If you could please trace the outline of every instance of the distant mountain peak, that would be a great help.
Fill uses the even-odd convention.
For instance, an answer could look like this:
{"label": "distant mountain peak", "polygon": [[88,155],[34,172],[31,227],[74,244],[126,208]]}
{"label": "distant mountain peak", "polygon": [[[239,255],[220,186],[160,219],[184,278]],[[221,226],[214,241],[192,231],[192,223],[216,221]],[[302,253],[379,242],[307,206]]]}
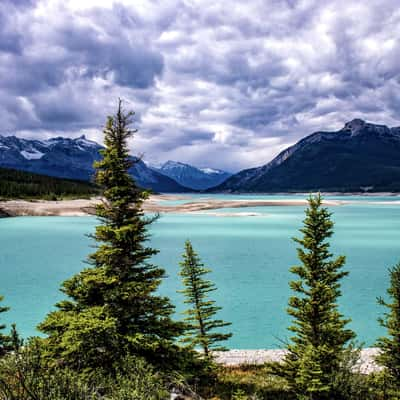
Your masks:
{"label": "distant mountain peak", "polygon": [[167,161],[161,165],[160,169],[175,168],[189,168],[206,173],[207,174],[227,174],[227,171],[225,171],[218,169],[207,167],[201,168],[185,163],[177,161],[169,160]]}
{"label": "distant mountain peak", "polygon": [[317,131],[299,141],[281,152],[270,162],[259,167],[240,171],[212,190],[219,191],[266,192],[295,191],[365,191],[366,187],[370,191],[400,191],[400,128],[390,128],[385,125],[373,124],[358,118],[347,122],[341,130],[332,132],[326,131]]}
{"label": "distant mountain peak", "polygon": [[[99,160],[100,156],[99,152],[103,147],[96,142],[88,139],[84,135],[74,138],[58,136],[43,140],[25,139],[14,136],[0,136],[0,166],[2,167],[38,173],[51,176],[84,180],[88,180],[92,178],[94,172],[93,167],[93,162]],[[189,189],[179,184],[172,178],[146,167],[142,160],[134,165],[130,171],[135,178],[139,186],[161,192],[187,192]]]}
{"label": "distant mountain peak", "polygon": [[350,137],[356,136],[360,134],[365,134],[390,135],[394,135],[392,134],[398,135],[399,128],[390,128],[386,125],[370,123],[358,118],[350,121],[345,124],[341,131],[346,133],[350,133]]}
{"label": "distant mountain peak", "polygon": [[74,142],[78,144],[79,146],[88,147],[99,147],[99,145],[97,142],[87,139],[85,135],[81,135],[81,136],[75,139],[74,138]]}
{"label": "distant mountain peak", "polygon": [[366,123],[364,120],[356,118],[346,123],[345,124],[343,130],[345,131],[349,131],[353,134],[355,134],[365,127]]}
{"label": "distant mountain peak", "polygon": [[217,185],[221,183],[231,175],[230,173],[223,171],[210,168],[199,168],[186,163],[170,160],[168,160],[158,168],[152,167],[156,170],[172,178],[182,185],[197,190],[203,190]]}
{"label": "distant mountain peak", "polygon": [[[167,161],[161,165],[162,170],[163,169],[165,168],[180,167],[193,167],[189,165],[181,162],[170,160]],[[194,166],[193,168],[195,168]]]}

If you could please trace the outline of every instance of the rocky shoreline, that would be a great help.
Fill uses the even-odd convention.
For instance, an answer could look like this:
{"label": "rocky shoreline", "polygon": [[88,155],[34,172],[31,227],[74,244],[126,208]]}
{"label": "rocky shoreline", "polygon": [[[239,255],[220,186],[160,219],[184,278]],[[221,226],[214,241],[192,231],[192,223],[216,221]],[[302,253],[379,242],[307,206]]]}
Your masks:
{"label": "rocky shoreline", "polygon": [[[287,351],[282,349],[268,350],[243,350],[233,349],[222,352],[215,352],[215,358],[216,362],[223,365],[232,367],[244,365],[260,365],[269,362],[281,362]],[[360,359],[356,369],[363,374],[369,374],[383,369],[376,363],[375,358],[379,353],[379,348],[366,348],[361,350]]]}

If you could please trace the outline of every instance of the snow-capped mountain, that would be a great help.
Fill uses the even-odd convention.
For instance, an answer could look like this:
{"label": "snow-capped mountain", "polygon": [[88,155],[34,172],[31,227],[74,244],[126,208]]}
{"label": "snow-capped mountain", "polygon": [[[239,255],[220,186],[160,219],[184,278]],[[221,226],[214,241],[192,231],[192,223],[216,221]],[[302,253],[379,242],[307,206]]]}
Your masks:
{"label": "snow-capped mountain", "polygon": [[384,125],[378,125],[366,122],[360,119],[355,119],[346,123],[341,130],[333,132],[319,131],[304,138],[294,145],[283,151],[270,162],[260,167],[244,170],[232,176],[222,184],[210,190],[214,191],[265,192],[294,191],[339,191],[343,192],[360,191],[400,191],[400,128],[390,128]]}
{"label": "snow-capped mountain", "polygon": [[83,136],[73,139],[61,137],[57,137],[46,140],[33,140],[20,138],[13,136],[0,136],[0,166],[18,169],[53,176],[85,180],[89,180],[93,173],[92,163],[98,159],[101,146],[95,142],[88,140]]}
{"label": "snow-capped mountain", "polygon": [[152,166],[152,169],[170,177],[182,185],[197,190],[203,190],[218,185],[227,179],[231,174],[227,172],[220,170],[209,168],[197,168],[188,164],[174,161],[168,161],[157,168]]}
{"label": "snow-capped mountain", "polygon": [[[0,167],[17,169],[56,177],[85,180],[91,180],[93,173],[93,162],[100,158],[99,150],[103,147],[95,142],[87,139],[83,136],[74,139],[62,137],[57,137],[45,140],[34,140],[19,138],[15,136],[0,136]],[[149,168],[142,161],[138,161],[132,168],[131,172],[138,184],[142,187],[150,189],[159,192],[185,192],[190,191],[171,178]]]}

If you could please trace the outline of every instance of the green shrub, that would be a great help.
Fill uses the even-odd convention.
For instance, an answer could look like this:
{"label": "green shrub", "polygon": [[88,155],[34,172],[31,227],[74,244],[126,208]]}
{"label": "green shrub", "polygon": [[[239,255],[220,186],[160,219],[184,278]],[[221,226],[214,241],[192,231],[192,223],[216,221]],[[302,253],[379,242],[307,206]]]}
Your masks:
{"label": "green shrub", "polygon": [[58,367],[49,367],[45,362],[42,356],[43,352],[39,341],[32,341],[27,347],[20,351],[7,355],[0,360],[0,400],[43,400],[47,399],[58,400],[77,400],[96,399],[92,396],[93,391],[79,376],[76,372]]}
{"label": "green shrub", "polygon": [[208,394],[204,389],[202,393],[207,393],[208,396],[203,397],[222,400],[293,400],[294,396],[289,389],[287,382],[284,379],[271,374],[269,365],[243,365],[236,367],[220,367],[215,382],[208,387]]}
{"label": "green shrub", "polygon": [[365,400],[377,400],[373,393],[370,389],[368,381],[368,376],[360,372],[359,364],[361,349],[352,344],[342,352],[339,367],[332,375],[332,384],[331,382],[332,391],[337,399],[344,400],[362,399]]}
{"label": "green shrub", "polygon": [[121,365],[115,368],[110,368],[111,372],[106,375],[101,371],[90,379],[76,371],[66,368],[61,364],[55,365],[46,360],[40,339],[34,339],[23,350],[6,356],[0,359],[0,400],[7,400],[149,400],[160,400],[168,398],[168,393],[163,379],[144,360],[131,357],[126,357]]}
{"label": "green shrub", "polygon": [[[121,365],[115,370],[115,376],[109,376],[104,379],[107,394],[103,399],[122,400],[162,400],[168,398],[168,393],[165,388],[166,384],[160,375],[155,372],[153,368],[142,359],[134,357],[128,356],[123,361]],[[100,376],[100,381],[103,381]]]}
{"label": "green shrub", "polygon": [[400,400],[400,395],[399,391],[393,388],[392,382],[392,378],[386,369],[381,371],[370,374],[367,378],[367,384],[371,393],[373,394],[373,400]]}

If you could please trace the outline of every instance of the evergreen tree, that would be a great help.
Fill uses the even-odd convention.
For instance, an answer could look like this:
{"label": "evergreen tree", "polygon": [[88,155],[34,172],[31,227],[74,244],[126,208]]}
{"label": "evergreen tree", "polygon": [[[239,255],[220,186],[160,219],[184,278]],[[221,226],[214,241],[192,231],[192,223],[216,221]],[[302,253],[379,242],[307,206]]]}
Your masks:
{"label": "evergreen tree", "polygon": [[16,324],[14,323],[12,323],[9,337],[9,346],[10,350],[15,351],[19,351],[19,350],[23,345],[24,341],[20,336],[18,330],[17,332]]}
{"label": "evergreen tree", "polygon": [[297,294],[290,298],[288,312],[293,318],[293,325],[288,328],[294,334],[288,347],[288,352],[280,371],[286,378],[299,399],[327,399],[340,398],[334,394],[333,382],[335,374],[339,371],[342,356],[349,341],[354,338],[354,333],[345,327],[349,321],[339,313],[337,301],[340,294],[340,280],[348,274],[341,270],[345,262],[345,257],[332,258],[327,240],[333,233],[333,225],[330,212],[321,206],[323,198],[319,195],[310,197],[303,228],[299,230],[304,236],[300,239],[294,239],[300,246],[297,250],[302,265],[292,267],[290,271],[299,278],[290,282],[290,287]]}
{"label": "evergreen tree", "polygon": [[148,227],[154,219],[144,216],[141,205],[146,198],[146,193],[139,189],[128,172],[134,163],[128,153],[127,141],[137,131],[130,129],[133,116],[132,112],[124,113],[120,100],[116,115],[108,117],[104,132],[105,148],[102,152],[102,159],[95,164],[96,172],[96,182],[103,190],[103,203],[97,206],[96,214],[101,222],[93,236],[98,245],[97,251],[89,256],[90,266],[62,284],[62,290],[69,298],[57,304],[57,310],[49,314],[44,322],[40,324],[39,329],[48,335],[47,343],[51,356],[60,358],[70,365],[87,369],[91,371],[119,361],[127,354],[142,356],[150,363],[171,367],[173,356],[177,354],[177,347],[173,342],[183,331],[184,324],[170,319],[174,309],[168,298],[158,295],[157,290],[165,274],[163,269],[151,264],[150,259],[158,251],[146,245],[148,238]]}
{"label": "evergreen tree", "polygon": [[208,294],[216,289],[215,284],[203,277],[212,271],[205,268],[197,254],[194,250],[190,241],[188,239],[185,244],[185,252],[183,255],[183,260],[180,264],[181,268],[180,274],[185,288],[186,289],[179,291],[185,295],[185,302],[193,307],[184,312],[186,316],[187,329],[186,336],[182,341],[189,344],[192,348],[199,346],[203,349],[206,359],[211,357],[210,351],[213,350],[227,350],[217,343],[224,341],[231,337],[232,333],[220,333],[213,330],[227,326],[231,324],[215,318],[216,313],[222,308],[215,305],[215,301],[209,299]]}
{"label": "evergreen tree", "polygon": [[387,329],[388,337],[383,337],[378,340],[377,345],[381,350],[381,354],[378,356],[377,360],[381,365],[385,367],[391,389],[400,394],[400,263],[393,268],[389,270],[390,276],[390,287],[386,290],[391,300],[387,302],[382,298],[378,298],[378,303],[386,307],[389,311],[384,314],[384,318],[379,319],[381,326]]}
{"label": "evergreen tree", "polygon": [[[9,341],[9,337],[1,332],[2,331],[6,328],[6,325],[4,324],[0,324],[0,356],[4,355],[7,350],[7,345]],[[4,307],[0,306],[0,314],[8,311],[9,309],[9,307]],[[0,302],[2,302],[4,298],[3,296],[0,296]]]}

